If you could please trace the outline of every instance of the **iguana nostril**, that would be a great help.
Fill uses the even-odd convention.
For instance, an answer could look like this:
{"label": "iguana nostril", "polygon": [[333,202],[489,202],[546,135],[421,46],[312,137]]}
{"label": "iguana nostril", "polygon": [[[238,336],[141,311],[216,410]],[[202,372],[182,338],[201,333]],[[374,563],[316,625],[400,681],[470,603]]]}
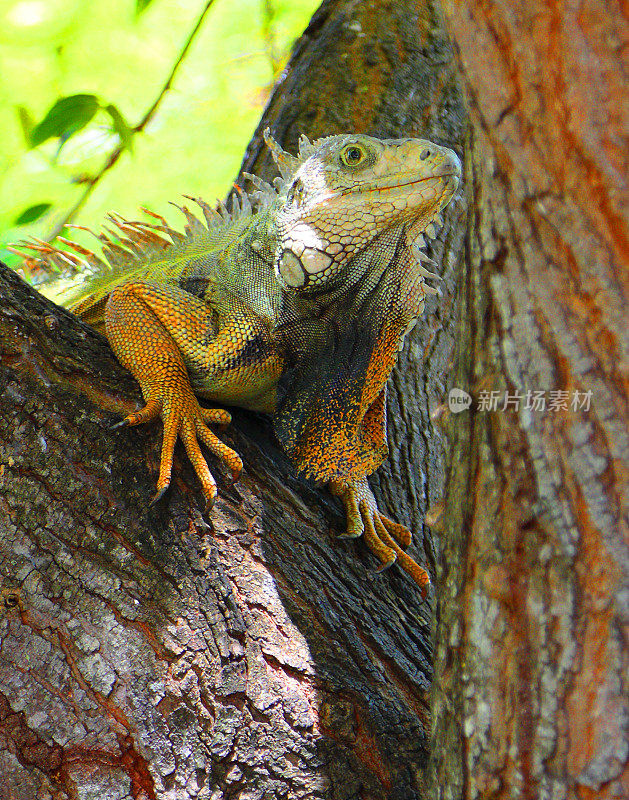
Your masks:
{"label": "iguana nostril", "polygon": [[444,155],[444,164],[445,168],[451,170],[452,174],[459,178],[460,178],[462,169],[460,160],[454,151],[447,149]]}
{"label": "iguana nostril", "polygon": [[431,152],[429,149],[424,149],[420,155],[420,160],[425,160],[430,156]]}

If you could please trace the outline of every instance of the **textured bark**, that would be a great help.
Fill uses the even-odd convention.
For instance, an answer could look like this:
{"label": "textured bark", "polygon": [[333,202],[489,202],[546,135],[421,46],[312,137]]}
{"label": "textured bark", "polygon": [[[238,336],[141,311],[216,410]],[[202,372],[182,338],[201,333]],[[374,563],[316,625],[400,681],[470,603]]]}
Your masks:
{"label": "textured bark", "polygon": [[[181,452],[170,493],[156,506],[151,506],[159,456],[160,426],[110,431],[107,425],[139,402],[139,392],[101,337],[3,271],[0,283],[0,478],[0,566],[4,607],[0,628],[0,795],[10,798],[148,798],[406,800],[422,795],[425,787],[431,670],[430,604],[421,604],[418,589],[397,569],[375,576],[375,562],[361,543],[335,542],[344,525],[339,506],[325,493],[296,480],[263,418],[239,412],[224,439],[244,457],[245,473],[238,485],[228,486],[217,467],[220,497],[209,529],[195,477]],[[436,14],[420,3],[325,2],[300,42],[262,120],[289,149],[302,131],[312,136],[354,130],[384,135],[422,135],[456,147],[462,141],[463,115],[455,84],[452,56]],[[374,482],[385,509],[416,532],[410,554],[433,569],[435,552],[422,520],[428,504],[441,494],[443,440],[430,424],[430,412],[444,400],[443,377],[454,343],[456,261],[462,243],[460,202],[451,209],[433,254],[444,265],[443,298],[431,301],[391,383],[391,459]],[[256,135],[246,160],[248,170],[270,175]]]}
{"label": "textured bark", "polygon": [[[474,395],[472,410],[451,417],[452,457],[445,508],[433,698],[432,779],[438,797],[615,798],[629,797],[628,680],[629,566],[627,534],[627,318],[628,194],[626,72],[627,21],[619,4],[479,0],[461,4],[449,0],[446,10],[468,96],[473,132],[466,160],[470,215],[456,384]],[[565,392],[569,408],[526,409],[526,391]],[[494,390],[501,401],[497,412],[479,410],[480,392]],[[575,391],[592,393],[590,409],[570,407]],[[511,401],[503,412],[505,392],[522,395],[519,411]]]}

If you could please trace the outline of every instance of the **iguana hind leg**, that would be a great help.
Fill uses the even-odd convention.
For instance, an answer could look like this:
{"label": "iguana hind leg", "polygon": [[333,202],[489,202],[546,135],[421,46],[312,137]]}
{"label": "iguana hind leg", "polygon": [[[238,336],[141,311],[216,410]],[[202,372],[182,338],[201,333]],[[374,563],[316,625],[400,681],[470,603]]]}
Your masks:
{"label": "iguana hind leg", "polygon": [[254,338],[260,336],[255,320],[248,320],[246,314],[239,314],[233,325],[217,326],[216,315],[211,306],[187,292],[174,287],[157,285],[137,281],[123,284],[112,291],[107,305],[105,321],[107,338],[120,362],[129,369],[139,381],[146,404],[141,410],[125,418],[125,424],[135,425],[161,418],[164,426],[159,478],[156,499],[162,495],[170,483],[174,449],[177,438],[181,438],[201,483],[208,506],[212,505],[216,497],[216,484],[199,446],[201,441],[229,467],[235,480],[242,470],[242,462],[239,456],[216,437],[208,427],[209,423],[227,424],[232,419],[228,412],[218,409],[204,409],[198,403],[189,376],[191,372],[211,386],[213,375],[218,383],[228,388],[241,377],[239,355]]}
{"label": "iguana hind leg", "polygon": [[370,489],[366,478],[354,481],[336,479],[329,482],[330,491],[339,497],[345,506],[348,526],[346,536],[351,539],[364,535],[366,544],[380,562],[380,570],[384,570],[396,562],[406,571],[421,588],[422,596],[426,596],[430,580],[428,573],[401,549],[411,543],[411,534],[408,529],[390,519],[379,511],[375,498]]}

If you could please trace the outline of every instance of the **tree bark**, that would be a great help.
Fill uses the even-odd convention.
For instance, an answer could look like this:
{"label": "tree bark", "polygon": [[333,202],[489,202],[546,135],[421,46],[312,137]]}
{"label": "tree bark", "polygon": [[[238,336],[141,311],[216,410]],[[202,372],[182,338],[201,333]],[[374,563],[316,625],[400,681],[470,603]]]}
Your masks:
{"label": "tree bark", "polygon": [[[409,800],[425,794],[431,672],[431,603],[422,604],[417,587],[395,568],[379,576],[362,543],[336,543],[344,522],[338,505],[328,494],[297,480],[273,439],[268,419],[238,411],[224,439],[244,457],[245,476],[231,487],[218,470],[219,500],[208,523],[196,479],[181,452],[169,496],[151,507],[159,456],[160,426],[111,431],[107,426],[141,402],[136,384],[116,362],[102,337],[28,288],[6,269],[0,278],[0,479],[0,563],[4,608],[0,657],[0,794],[17,799],[96,798],[250,800],[262,799]],[[461,149],[465,120],[449,44],[431,4],[341,1],[324,3],[300,41],[261,122],[290,150],[301,132],[315,136],[355,130],[386,136],[424,136]],[[435,546],[423,522],[428,505],[441,495],[444,470],[443,436],[430,423],[431,412],[444,401],[444,375],[453,352],[456,316],[455,286],[464,220],[461,201],[450,209],[433,254],[443,266],[442,298],[432,299],[390,383],[390,459],[373,484],[383,508],[416,532],[410,553],[434,572]],[[270,178],[268,157],[256,132],[244,163],[247,169]]]}
{"label": "tree bark", "polygon": [[[462,309],[455,385],[474,396],[472,408],[449,419],[452,454],[445,503],[442,552],[439,567],[430,777],[437,797],[612,798],[629,797],[628,680],[629,566],[627,532],[627,278],[628,232],[626,64],[622,60],[627,41],[626,11],[621,4],[478,1],[459,3],[448,0],[446,12],[466,90],[473,130],[466,156],[470,222],[461,292]],[[527,408],[527,391],[544,394],[547,408]],[[493,390],[500,403],[494,412],[485,408]],[[572,407],[576,391],[592,401]]]}

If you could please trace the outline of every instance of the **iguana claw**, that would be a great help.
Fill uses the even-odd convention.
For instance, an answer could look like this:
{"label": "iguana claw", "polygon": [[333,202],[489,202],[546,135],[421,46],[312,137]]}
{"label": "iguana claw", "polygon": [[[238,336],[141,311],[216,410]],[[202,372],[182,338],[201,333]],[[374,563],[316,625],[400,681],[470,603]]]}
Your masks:
{"label": "iguana claw", "polygon": [[127,418],[123,418],[123,419],[111,424],[108,426],[110,430],[115,430],[123,427],[127,427],[129,424]]}
{"label": "iguana claw", "polygon": [[382,573],[388,570],[396,563],[397,559],[395,556],[392,560],[387,563],[382,564],[375,568],[375,573],[378,574]]}
{"label": "iguana claw", "polygon": [[333,480],[328,484],[332,493],[339,496],[345,507],[347,516],[347,532],[338,538],[357,538],[364,534],[366,544],[380,562],[377,572],[382,572],[397,562],[412,578],[420,586],[422,597],[426,596],[430,580],[428,573],[401,549],[411,543],[411,534],[408,529],[390,519],[379,511],[376,501],[368,485],[366,478],[356,481]]}
{"label": "iguana claw", "polygon": [[166,492],[169,486],[165,486],[156,492],[149,504],[151,506],[155,505],[164,495]]}

